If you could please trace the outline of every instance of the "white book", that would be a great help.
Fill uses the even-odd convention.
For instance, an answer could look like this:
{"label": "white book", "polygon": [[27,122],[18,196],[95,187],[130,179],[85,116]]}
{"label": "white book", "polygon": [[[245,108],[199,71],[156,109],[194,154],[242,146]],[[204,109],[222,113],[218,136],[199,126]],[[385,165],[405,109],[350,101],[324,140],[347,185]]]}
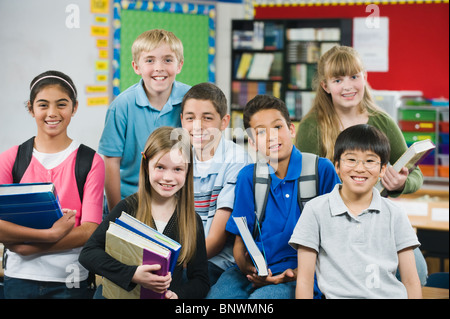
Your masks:
{"label": "white book", "polygon": [[257,270],[259,276],[268,276],[268,270],[267,263],[265,257],[256,244],[248,228],[247,223],[245,217],[233,217],[234,220],[237,226],[249,254]]}
{"label": "white book", "polygon": [[255,53],[247,77],[248,79],[265,80],[269,79],[269,73],[275,56],[271,53]]}
{"label": "white book", "polygon": [[[422,159],[426,157],[436,146],[432,143],[430,139],[425,140],[417,141],[410,146],[403,154],[392,166],[396,172],[400,172],[403,167],[406,167],[410,173],[419,163],[420,163]],[[381,193],[385,190],[380,180],[375,186]]]}

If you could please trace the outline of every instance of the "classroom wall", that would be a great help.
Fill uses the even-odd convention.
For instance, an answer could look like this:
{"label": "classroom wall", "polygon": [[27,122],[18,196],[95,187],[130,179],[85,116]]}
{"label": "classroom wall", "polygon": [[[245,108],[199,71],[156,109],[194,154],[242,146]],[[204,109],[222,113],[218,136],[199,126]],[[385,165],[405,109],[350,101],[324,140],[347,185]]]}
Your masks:
{"label": "classroom wall", "polygon": [[[23,0],[19,1],[9,0],[0,0],[0,68],[1,72],[0,77],[0,152],[20,143],[36,134],[36,125],[34,120],[25,108],[25,104],[29,97],[29,86],[32,79],[37,75],[48,70],[59,70],[69,75],[73,80],[78,91],[79,108],[69,127],[69,136],[94,148],[98,147],[98,140],[102,130],[102,125],[106,111],[106,107],[87,107],[85,103],[87,97],[84,91],[85,85],[94,84],[95,74],[94,66],[98,53],[95,46],[95,39],[90,36],[90,27],[93,22],[93,16],[90,12],[90,1],[82,0]],[[72,3],[79,7],[79,28],[69,28],[65,21],[72,12],[66,13],[66,7]]]}
{"label": "classroom wall", "polygon": [[[387,17],[389,21],[389,51],[388,56],[389,64],[387,72],[369,72],[368,81],[375,90],[393,90],[422,91],[425,98],[449,98],[449,6],[448,1],[377,1],[377,8],[380,17]],[[319,0],[310,0],[311,5],[296,5],[256,6],[254,12],[254,19],[304,19],[337,18],[366,18],[375,13],[374,8],[368,8],[368,4],[362,1],[354,3],[348,0],[334,1],[340,4],[328,5],[321,5]]]}
{"label": "classroom wall", "polygon": [[[0,78],[0,153],[36,134],[36,123],[24,107],[29,95],[29,86],[32,79],[42,72],[52,69],[61,71],[69,75],[76,85],[78,92],[79,108],[69,127],[69,136],[96,149],[102,132],[107,106],[86,106],[86,99],[91,96],[84,91],[87,85],[96,85],[96,78],[95,62],[99,59],[95,39],[91,34],[91,26],[95,24],[95,16],[90,9],[90,0],[0,0]],[[210,2],[216,4],[216,83],[229,97],[230,83],[231,19],[242,19],[244,15],[243,3]],[[74,5],[79,8],[79,27],[71,28],[65,23],[67,19],[74,21],[68,16],[74,11],[65,12],[68,5]],[[109,88],[108,96],[112,97],[111,80],[107,84]],[[109,15],[109,22],[112,26],[112,8]],[[108,72],[112,79],[112,66]],[[113,57],[111,47],[109,56]],[[110,0],[111,9],[114,3]]]}

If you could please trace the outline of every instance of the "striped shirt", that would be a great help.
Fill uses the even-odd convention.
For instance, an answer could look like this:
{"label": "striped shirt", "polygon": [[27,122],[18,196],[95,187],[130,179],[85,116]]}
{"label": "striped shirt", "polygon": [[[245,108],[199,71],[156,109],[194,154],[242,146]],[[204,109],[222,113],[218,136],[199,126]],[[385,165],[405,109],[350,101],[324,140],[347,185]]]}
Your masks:
{"label": "striped shirt", "polygon": [[[227,140],[222,136],[213,158],[209,161],[201,162],[194,158],[194,196],[196,213],[199,214],[202,220],[205,232],[205,238],[209,233],[211,224],[217,209],[226,208],[232,209],[234,204],[234,192],[237,176],[242,167],[246,166],[249,162],[249,157],[244,148],[229,140]],[[224,270],[234,263],[232,252],[232,244],[228,241],[222,252],[209,260]]]}

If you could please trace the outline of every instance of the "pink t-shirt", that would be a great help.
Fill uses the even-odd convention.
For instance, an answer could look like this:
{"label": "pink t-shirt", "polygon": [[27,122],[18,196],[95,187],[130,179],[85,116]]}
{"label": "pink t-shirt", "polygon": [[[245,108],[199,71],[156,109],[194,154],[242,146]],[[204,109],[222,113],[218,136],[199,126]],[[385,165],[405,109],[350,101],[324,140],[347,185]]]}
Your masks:
{"label": "pink t-shirt", "polygon": [[[77,211],[75,227],[84,222],[93,222],[99,224],[102,219],[102,213],[103,195],[105,172],[104,163],[101,157],[97,154],[95,154],[90,172],[87,177],[84,188],[83,203],[81,204],[78,192],[75,175],[75,162],[77,151],[73,151],[61,164],[52,169],[47,169],[33,156],[30,163],[21,180],[21,183],[44,182],[52,182],[55,186],[62,208],[68,208]],[[17,154],[18,146],[14,146],[0,155],[0,184],[8,184],[13,182],[12,173],[12,168]]]}
{"label": "pink t-shirt", "polygon": [[[99,155],[95,154],[90,172],[87,177],[84,188],[83,203],[80,202],[75,175],[75,162],[78,149],[75,145],[73,151],[68,150],[69,155],[53,168],[49,169],[45,168],[37,158],[33,155],[32,159],[22,178],[20,183],[43,182],[52,182],[55,186],[62,208],[68,208],[77,211],[75,227],[85,222],[101,223],[103,211],[103,195],[105,171],[104,162]],[[75,281],[85,280],[88,275],[88,271],[78,263],[78,257],[82,247],[72,249],[54,253],[35,254],[25,257],[7,250],[8,259],[4,274],[10,277],[42,281],[65,282],[69,276],[73,276]],[[19,146],[15,146],[0,154],[0,184],[8,184],[13,182],[12,170]]]}

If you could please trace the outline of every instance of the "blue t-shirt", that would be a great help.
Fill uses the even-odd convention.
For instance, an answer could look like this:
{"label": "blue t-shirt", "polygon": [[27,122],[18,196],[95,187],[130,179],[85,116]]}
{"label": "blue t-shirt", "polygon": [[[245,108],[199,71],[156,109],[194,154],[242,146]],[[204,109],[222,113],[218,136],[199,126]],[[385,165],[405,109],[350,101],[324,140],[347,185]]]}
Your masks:
{"label": "blue t-shirt", "polygon": [[[274,275],[289,269],[297,269],[297,252],[288,244],[301,213],[297,200],[298,186],[298,180],[302,167],[302,153],[293,146],[286,176],[283,180],[277,177],[273,169],[269,166],[271,182],[266,208],[265,218],[260,226],[261,234],[255,241],[260,249],[264,248],[268,265]],[[255,220],[255,211],[253,189],[253,174],[254,164],[250,164],[242,169],[239,173],[235,190],[236,196],[232,217],[245,216],[250,230],[252,233]],[[319,186],[319,195],[326,194],[333,190],[334,186],[340,182],[333,165],[329,159],[319,158],[318,164]],[[230,218],[225,229],[234,234],[239,235],[234,219]]]}
{"label": "blue t-shirt", "polygon": [[106,114],[105,125],[99,144],[98,152],[103,155],[111,157],[121,157],[120,167],[121,187],[121,193],[122,199],[136,192],[138,184],[141,158],[140,154],[144,149],[145,144],[150,134],[157,128],[163,126],[181,127],[180,115],[181,111],[181,103],[185,94],[190,88],[190,86],[176,81],[173,84],[171,94],[168,100],[161,110],[157,110],[151,106],[144,89],[142,78],[140,82],[132,86],[120,94],[111,104]]}

